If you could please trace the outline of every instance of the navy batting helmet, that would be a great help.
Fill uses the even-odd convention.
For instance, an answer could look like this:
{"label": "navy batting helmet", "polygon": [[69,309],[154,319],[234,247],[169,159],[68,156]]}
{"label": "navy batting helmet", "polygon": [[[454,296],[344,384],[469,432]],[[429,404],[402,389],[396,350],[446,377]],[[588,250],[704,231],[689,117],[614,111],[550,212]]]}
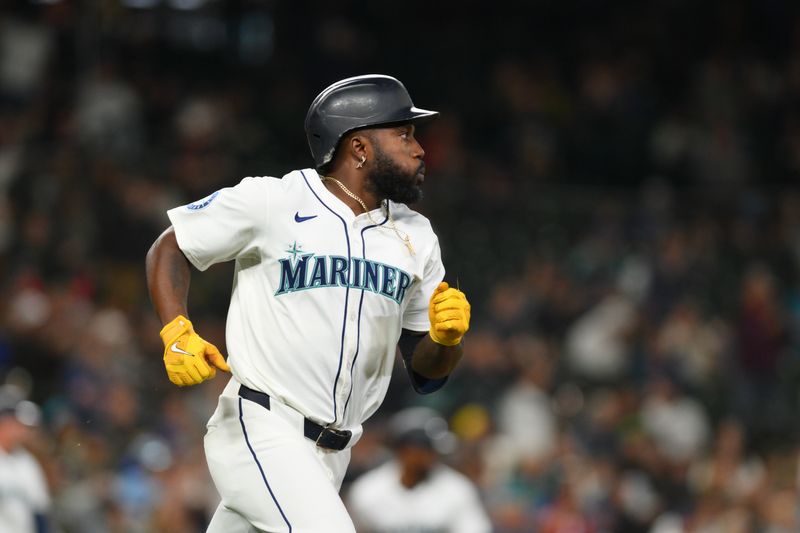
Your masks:
{"label": "navy batting helmet", "polygon": [[398,80],[390,76],[374,74],[353,77],[336,82],[325,89],[314,99],[308,111],[305,122],[305,129],[310,149],[318,171],[331,162],[342,136],[349,132],[366,127],[387,126],[412,122],[417,123],[431,120],[438,116],[438,112],[415,107],[404,85]]}

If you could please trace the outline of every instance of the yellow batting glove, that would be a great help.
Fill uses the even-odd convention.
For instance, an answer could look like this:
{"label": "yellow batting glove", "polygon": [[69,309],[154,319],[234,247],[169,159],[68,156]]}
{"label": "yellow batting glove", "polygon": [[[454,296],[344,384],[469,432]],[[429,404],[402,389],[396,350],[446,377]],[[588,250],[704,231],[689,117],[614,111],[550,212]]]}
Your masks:
{"label": "yellow batting glove", "polygon": [[164,357],[164,362],[168,376],[171,382],[179,386],[195,385],[214,377],[216,373],[215,367],[229,373],[230,369],[222,355],[214,345],[206,341],[194,332],[192,324],[186,317],[180,315],[162,328],[160,335],[165,346]]}
{"label": "yellow batting glove", "polygon": [[434,291],[429,304],[429,317],[431,325],[429,333],[432,340],[441,345],[452,346],[459,344],[463,336],[469,329],[471,307],[464,293],[457,289],[451,287],[445,282],[441,282]]}

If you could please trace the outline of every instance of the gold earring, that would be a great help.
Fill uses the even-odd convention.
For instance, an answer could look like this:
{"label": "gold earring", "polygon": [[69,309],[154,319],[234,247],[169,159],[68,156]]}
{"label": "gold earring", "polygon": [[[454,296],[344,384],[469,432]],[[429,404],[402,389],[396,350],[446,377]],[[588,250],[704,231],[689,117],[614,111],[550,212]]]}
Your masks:
{"label": "gold earring", "polygon": [[366,156],[362,156],[361,160],[360,161],[355,167],[361,169],[366,161]]}

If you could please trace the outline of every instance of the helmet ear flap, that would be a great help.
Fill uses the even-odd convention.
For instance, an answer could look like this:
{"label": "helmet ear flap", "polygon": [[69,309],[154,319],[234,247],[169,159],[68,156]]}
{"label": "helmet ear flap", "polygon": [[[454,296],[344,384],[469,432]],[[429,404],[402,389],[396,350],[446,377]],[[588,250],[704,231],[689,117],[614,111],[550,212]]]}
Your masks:
{"label": "helmet ear flap", "polygon": [[[316,164],[316,169],[319,174],[323,175],[328,173],[334,162],[341,146],[346,143],[347,136],[353,131],[348,131],[341,134],[333,146],[329,146],[327,153],[323,153],[323,159],[328,161],[320,165]],[[319,136],[319,142],[321,143],[325,141]],[[315,158],[315,164],[317,163],[316,156]],[[313,148],[312,150],[312,156],[314,153]]]}
{"label": "helmet ear flap", "polygon": [[[312,155],[316,153],[320,153],[322,150],[323,140],[321,134],[314,132],[312,133],[307,133],[307,138]],[[327,164],[319,165],[316,156],[315,158],[315,163],[317,163],[317,170],[321,172],[323,171],[323,167]]]}
{"label": "helmet ear flap", "polygon": [[361,128],[414,122],[419,123],[431,120],[438,116],[438,112],[421,109],[415,107],[406,89],[400,81],[390,76],[382,75],[364,75],[338,81],[325,89],[314,99],[306,115],[305,128],[308,144],[318,172],[326,169],[332,161],[342,138],[346,133]]}

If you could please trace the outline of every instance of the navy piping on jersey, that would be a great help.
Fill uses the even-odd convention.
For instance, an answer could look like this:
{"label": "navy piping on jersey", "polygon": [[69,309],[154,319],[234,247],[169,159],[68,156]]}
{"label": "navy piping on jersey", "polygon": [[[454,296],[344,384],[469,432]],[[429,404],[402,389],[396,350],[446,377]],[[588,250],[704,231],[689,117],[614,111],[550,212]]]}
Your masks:
{"label": "navy piping on jersey", "polygon": [[[335,380],[333,386],[332,396],[333,400],[333,420],[330,424],[335,424],[338,419],[337,412],[336,390],[341,372],[344,350],[347,321],[347,315],[350,287],[346,287],[341,339],[339,361]],[[333,214],[342,222],[345,234],[347,245],[347,253],[348,265],[351,261],[351,250],[349,236],[346,223],[343,218],[324,202],[314,190],[311,186],[302,169],[300,172],[308,188],[321,204]]]}
{"label": "navy piping on jersey", "polygon": [[[354,368],[359,354],[360,346],[360,325],[365,289],[362,287],[360,297],[358,310],[357,329],[356,351],[353,360],[350,370],[351,380],[350,389],[343,411],[343,418],[345,414],[353,391],[353,383],[354,385],[353,374]],[[387,222],[389,217],[388,204],[386,217],[382,222],[364,227],[361,231],[362,249],[362,258],[366,260],[366,246],[364,236],[365,231],[369,229],[381,226]]]}
{"label": "navy piping on jersey", "polygon": [[239,418],[246,443],[256,463],[261,474],[262,479],[266,486],[273,501],[277,507],[285,523],[287,524],[289,533],[292,533],[292,525],[288,520],[276,498],[266,478],[265,473],[259,460],[249,440],[243,418],[242,399],[240,396],[238,403],[239,407]]}

